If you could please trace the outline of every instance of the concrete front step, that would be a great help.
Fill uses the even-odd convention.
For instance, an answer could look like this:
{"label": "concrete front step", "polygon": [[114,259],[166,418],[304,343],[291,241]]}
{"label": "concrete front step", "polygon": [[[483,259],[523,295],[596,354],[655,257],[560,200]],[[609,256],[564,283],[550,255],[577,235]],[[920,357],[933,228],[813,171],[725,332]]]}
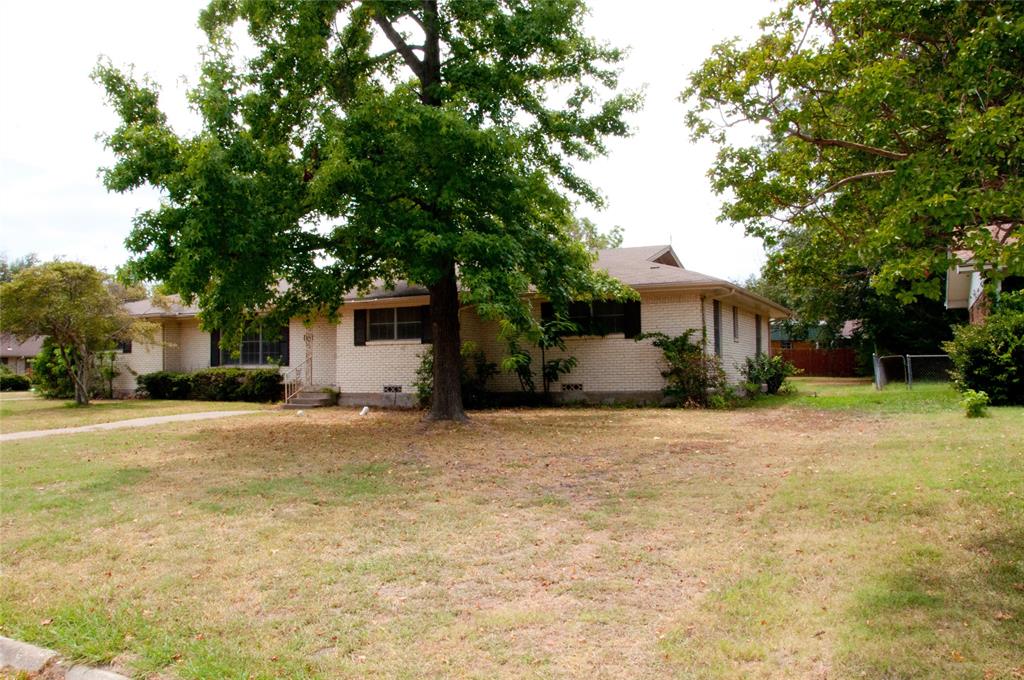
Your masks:
{"label": "concrete front step", "polygon": [[337,401],[336,395],[328,392],[324,392],[321,388],[315,387],[311,387],[303,390],[293,397],[289,403],[282,405],[286,409],[299,409],[323,407],[336,405]]}

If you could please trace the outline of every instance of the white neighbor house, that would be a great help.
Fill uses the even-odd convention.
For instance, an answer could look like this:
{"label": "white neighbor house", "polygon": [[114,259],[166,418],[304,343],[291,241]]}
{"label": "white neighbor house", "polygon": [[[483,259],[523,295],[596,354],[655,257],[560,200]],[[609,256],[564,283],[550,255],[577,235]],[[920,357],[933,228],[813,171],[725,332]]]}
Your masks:
{"label": "white neighbor house", "polygon": [[[414,376],[429,338],[429,323],[424,323],[429,298],[424,287],[401,286],[393,290],[377,289],[364,296],[347,299],[335,324],[322,318],[307,325],[297,317],[277,339],[247,336],[237,359],[218,348],[219,336],[200,329],[196,308],[181,306],[174,296],[165,308],[147,300],[128,304],[131,313],[159,324],[154,343],[124,348],[120,358],[121,375],[115,380],[115,390],[126,395],[135,389],[135,375],[156,371],[192,371],[219,365],[261,366],[283,357],[281,370],[293,378],[300,372],[306,385],[330,387],[340,393],[340,403],[357,405],[410,406],[415,402]],[[674,337],[689,329],[698,329],[692,340],[700,341],[700,329],[706,329],[709,353],[717,353],[730,380],[739,383],[744,359],[769,350],[769,320],[790,315],[786,308],[732,283],[684,269],[670,245],[600,250],[596,265],[640,293],[640,302],[573,305],[573,319],[591,316],[608,332],[604,335],[566,338],[568,354],[578,358],[577,368],[551,387],[556,399],[600,401],[658,401],[664,384],[662,352],[647,341],[634,341],[637,334],[659,331]],[[475,342],[491,362],[499,363],[505,353],[496,322],[482,320],[471,305],[460,310],[461,339]],[[496,392],[519,392],[517,377],[501,373],[490,380],[488,390]],[[536,296],[532,301],[535,317],[542,318],[542,300]]]}

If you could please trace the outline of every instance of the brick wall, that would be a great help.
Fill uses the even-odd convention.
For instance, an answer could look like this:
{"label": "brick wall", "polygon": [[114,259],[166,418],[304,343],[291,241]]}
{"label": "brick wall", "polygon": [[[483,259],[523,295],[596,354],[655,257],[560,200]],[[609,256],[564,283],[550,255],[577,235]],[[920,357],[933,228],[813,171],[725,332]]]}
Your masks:
{"label": "brick wall", "polygon": [[[381,394],[385,385],[400,385],[404,394],[414,392],[415,372],[421,361],[421,354],[430,347],[417,340],[367,341],[366,345],[358,346],[354,345],[354,307],[346,307],[342,309],[336,336],[337,358],[337,387],[342,393]],[[377,306],[419,306],[424,303],[418,299],[415,304],[382,304]]]}
{"label": "brick wall", "polygon": [[309,335],[312,360],[313,383],[322,386],[333,386],[337,384],[337,341],[338,327],[324,319],[319,319],[307,325],[298,319],[291,319],[289,326],[289,355],[290,366],[286,370],[299,366],[306,359],[306,336]]}
{"label": "brick wall", "polygon": [[[404,394],[414,393],[415,372],[428,346],[417,340],[369,341],[363,346],[354,345],[354,307],[343,307],[336,325],[320,318],[307,326],[297,318],[289,323],[289,368],[302,364],[306,355],[305,335],[310,334],[313,354],[313,377],[315,384],[336,386],[343,394],[383,394],[384,385],[400,385]],[[578,365],[562,382],[581,385],[584,392],[658,392],[665,383],[659,372],[665,367],[661,352],[648,341],[637,342],[619,334],[603,337],[567,338],[567,354],[577,357]],[[199,329],[198,319],[165,320],[155,345],[136,344],[131,355],[123,356],[124,365],[139,374],[159,370],[193,371],[209,367],[210,334]],[[693,341],[700,342],[702,322],[700,295],[695,293],[644,293],[641,306],[641,328],[643,332],[661,332],[673,337],[694,328]],[[755,312],[741,306],[738,310],[739,340],[733,338],[732,301],[726,297],[722,302],[722,364],[731,382],[740,382],[743,359],[755,353]],[[463,340],[475,341],[491,362],[500,363],[506,352],[505,344],[498,339],[498,323],[481,320],[470,306],[459,313]],[[515,376],[499,372],[488,387],[495,391],[517,392],[520,388]],[[114,385],[121,392],[135,390],[134,375],[124,369]],[[708,348],[713,349],[712,298],[704,300],[704,315],[708,329]],[[770,334],[767,315],[762,315],[762,348],[767,353]],[[383,302],[376,306],[419,306],[425,301],[408,299],[398,304]],[[523,347],[534,355],[534,369],[539,372],[539,351],[534,347]],[[533,301],[533,314],[540,319],[540,301]],[[556,349],[550,357],[560,356]]]}
{"label": "brick wall", "polygon": [[128,354],[119,354],[116,361],[116,366],[120,373],[113,381],[113,389],[116,396],[127,396],[134,392],[136,385],[135,376],[156,371],[164,370],[164,328],[161,324],[154,334],[152,343],[133,342],[132,352]]}
{"label": "brick wall", "polygon": [[[581,385],[583,392],[657,392],[664,386],[662,353],[647,340],[638,342],[621,334],[615,334],[603,337],[568,338],[566,355],[576,356],[578,366],[561,382]],[[378,394],[383,392],[384,385],[402,385],[403,392],[411,392],[424,347],[419,341],[368,342],[365,346],[355,346],[353,334],[353,308],[344,308],[337,334],[337,384],[342,393]],[[700,295],[695,293],[652,293],[643,295],[641,309],[641,327],[643,332],[661,332],[671,336],[679,335],[688,329],[695,329],[692,340],[700,343],[702,322]],[[739,306],[737,317],[739,337],[734,341],[732,327],[732,303],[727,299],[722,301],[723,366],[731,383],[741,381],[740,369],[746,357],[755,354],[755,312]],[[506,352],[505,344],[498,339],[498,323],[480,319],[472,308],[463,308],[460,318],[463,341],[474,341],[484,352],[488,360],[499,364]],[[514,392],[521,388],[515,375],[499,373],[488,386],[491,390]],[[709,350],[713,348],[711,298],[704,301],[704,312],[709,330]],[[767,352],[769,335],[767,315],[762,315],[762,349]],[[534,357],[534,370],[539,371],[540,362],[539,349],[524,346]],[[540,302],[533,301],[534,317],[540,319]],[[551,358],[563,355],[556,350],[550,353]]]}
{"label": "brick wall", "polygon": [[178,361],[170,370],[190,372],[210,367],[210,334],[200,329],[198,319],[184,319],[179,322],[179,338]]}

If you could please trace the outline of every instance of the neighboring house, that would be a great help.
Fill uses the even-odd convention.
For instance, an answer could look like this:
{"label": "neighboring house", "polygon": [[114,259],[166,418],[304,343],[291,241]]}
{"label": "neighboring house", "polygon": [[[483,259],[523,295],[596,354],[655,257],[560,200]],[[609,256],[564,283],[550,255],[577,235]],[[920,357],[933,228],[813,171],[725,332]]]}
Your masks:
{"label": "neighboring house", "polygon": [[[989,297],[985,290],[986,278],[985,272],[991,268],[988,264],[977,262],[972,251],[961,250],[955,252],[956,262],[947,272],[945,305],[947,309],[968,309],[970,324],[982,324],[990,308]],[[996,292],[1010,292],[1024,289],[1024,276],[1008,276],[996,284]],[[1014,243],[1014,238],[1010,236],[1011,225],[989,226],[992,237],[1001,243]]]}
{"label": "neighboring house", "polygon": [[0,337],[0,363],[15,373],[21,375],[30,374],[33,359],[41,350],[44,338],[40,336],[34,336],[21,343],[11,334],[3,333]]}
{"label": "neighboring house", "polygon": [[[124,394],[135,388],[134,375],[160,370],[189,371],[220,365],[252,366],[282,364],[282,373],[302,372],[306,382],[338,390],[342,404],[411,406],[415,401],[415,372],[430,341],[429,298],[426,288],[401,284],[394,289],[379,289],[347,299],[335,324],[322,318],[307,326],[295,318],[276,335],[249,334],[243,341],[238,358],[219,348],[219,333],[200,330],[196,308],[180,305],[175,297],[162,306],[146,300],[127,305],[133,314],[157,323],[156,343],[127,347],[120,359],[122,374],[115,381],[115,389]],[[567,354],[577,357],[578,367],[551,388],[558,400],[619,401],[649,401],[661,398],[663,354],[648,341],[634,341],[639,333],[662,332],[673,337],[694,328],[697,343],[706,329],[708,353],[717,353],[731,382],[740,382],[743,359],[768,351],[769,320],[790,315],[786,309],[733,283],[684,269],[670,245],[602,250],[595,265],[638,291],[639,302],[573,303],[569,313],[577,322],[602,328],[606,334],[566,338]],[[460,310],[461,339],[475,342],[491,362],[500,362],[507,348],[498,338],[498,323],[481,318],[469,304]],[[514,375],[498,374],[487,386],[493,392],[519,392],[519,383]],[[535,318],[540,319],[548,308],[538,296],[531,297]],[[539,371],[539,353],[533,348],[535,370]],[[560,353],[547,352],[552,359]]]}

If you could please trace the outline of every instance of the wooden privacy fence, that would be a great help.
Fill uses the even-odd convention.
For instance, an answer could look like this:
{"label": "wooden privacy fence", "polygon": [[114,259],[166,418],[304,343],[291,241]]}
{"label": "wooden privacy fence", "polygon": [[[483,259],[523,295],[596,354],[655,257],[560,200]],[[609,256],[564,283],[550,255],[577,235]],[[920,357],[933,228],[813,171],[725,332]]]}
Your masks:
{"label": "wooden privacy fence", "polygon": [[784,359],[790,362],[803,371],[802,375],[811,376],[844,377],[855,377],[856,355],[854,350],[850,348],[839,348],[837,349],[783,349],[781,353]]}

